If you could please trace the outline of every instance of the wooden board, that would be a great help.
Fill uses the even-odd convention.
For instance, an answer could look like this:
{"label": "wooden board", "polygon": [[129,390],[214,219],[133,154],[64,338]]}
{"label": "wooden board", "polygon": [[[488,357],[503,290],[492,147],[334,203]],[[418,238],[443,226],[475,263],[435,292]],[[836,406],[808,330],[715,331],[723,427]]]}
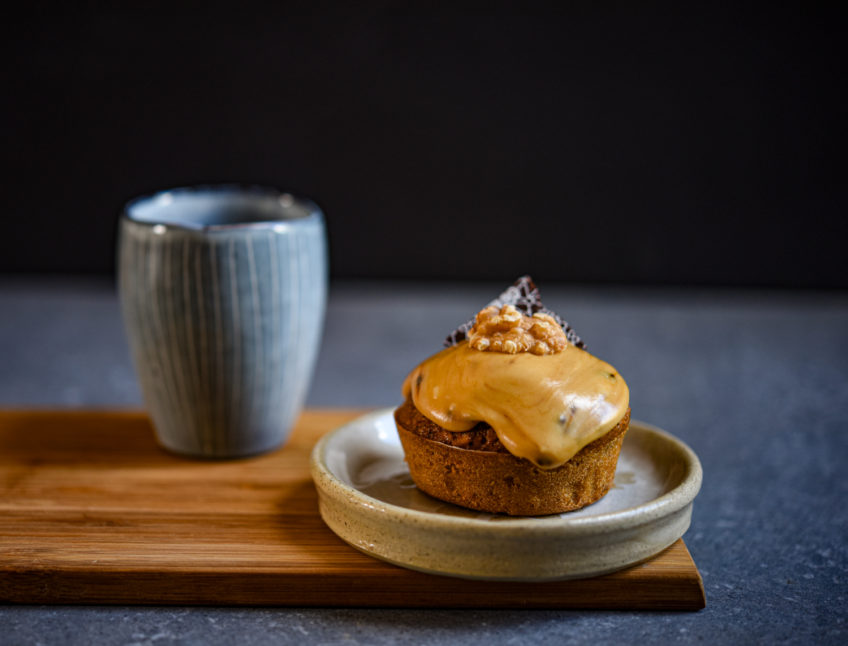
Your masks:
{"label": "wooden board", "polygon": [[317,495],[308,472],[308,456],[317,438],[363,411],[311,410],[303,413],[286,448],[258,458],[228,461],[195,461],[172,455],[157,447],[147,416],[135,411],[0,411],[0,601],[18,603],[175,604],[420,607],[499,607],[697,609],[705,606],[702,580],[682,540],[649,562],[617,573],[588,580],[531,584],[469,581],[414,572],[368,557],[345,544],[326,527],[318,514]]}

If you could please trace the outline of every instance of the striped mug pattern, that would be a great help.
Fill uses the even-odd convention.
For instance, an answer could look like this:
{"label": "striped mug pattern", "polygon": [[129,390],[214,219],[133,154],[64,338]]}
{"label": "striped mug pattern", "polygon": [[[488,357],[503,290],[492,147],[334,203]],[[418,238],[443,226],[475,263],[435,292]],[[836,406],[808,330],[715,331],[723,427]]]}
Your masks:
{"label": "striped mug pattern", "polygon": [[118,285],[124,321],[145,404],[152,419],[158,441],[170,451],[195,457],[228,458],[263,453],[284,443],[303,404],[313,372],[322,333],[327,287],[327,255],[324,216],[315,203],[270,189],[220,186],[177,189],[136,200],[126,206],[120,220],[118,248]]}

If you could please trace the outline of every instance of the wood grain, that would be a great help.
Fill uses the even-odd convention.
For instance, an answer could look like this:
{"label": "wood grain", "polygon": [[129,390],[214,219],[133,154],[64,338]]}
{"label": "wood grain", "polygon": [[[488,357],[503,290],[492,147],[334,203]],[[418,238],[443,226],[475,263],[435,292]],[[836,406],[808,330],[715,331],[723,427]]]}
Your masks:
{"label": "wood grain", "polygon": [[363,412],[346,410],[309,410],[303,413],[286,448],[257,458],[227,461],[197,461],[174,456],[157,447],[147,416],[137,411],[0,411],[0,601],[18,603],[179,604],[420,607],[496,607],[698,609],[706,605],[701,578],[682,540],[651,561],[618,573],[587,580],[530,584],[469,581],[414,572],[379,561],[356,551],[334,535],[319,518],[316,493],[308,472],[309,451],[320,436]]}

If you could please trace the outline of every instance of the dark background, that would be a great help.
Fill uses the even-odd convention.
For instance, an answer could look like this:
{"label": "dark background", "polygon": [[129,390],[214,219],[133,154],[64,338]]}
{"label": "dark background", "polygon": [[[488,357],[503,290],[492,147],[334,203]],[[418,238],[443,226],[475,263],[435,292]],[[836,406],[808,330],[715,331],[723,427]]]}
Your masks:
{"label": "dark background", "polygon": [[520,13],[505,5],[440,9],[422,3],[368,2],[349,10],[344,3],[246,5],[214,11],[202,6],[174,9],[39,6],[6,21],[3,62],[4,235],[0,236],[0,273],[111,273],[117,211],[128,198],[167,187],[224,181],[273,185],[314,198],[327,212],[333,277],[507,279],[529,272],[539,281],[847,288],[844,137],[844,19],[825,5],[658,6],[639,3],[570,5],[560,11],[542,3]]}

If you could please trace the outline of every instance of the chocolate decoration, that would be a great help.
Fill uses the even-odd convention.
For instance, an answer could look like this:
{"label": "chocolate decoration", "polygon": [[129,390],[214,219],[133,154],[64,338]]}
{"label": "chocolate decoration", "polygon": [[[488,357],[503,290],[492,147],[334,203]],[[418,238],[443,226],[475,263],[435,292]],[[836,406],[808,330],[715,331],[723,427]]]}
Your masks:
{"label": "chocolate decoration", "polygon": [[[514,284],[508,288],[495,299],[487,304],[486,307],[493,306],[500,308],[505,305],[513,305],[518,311],[527,316],[540,312],[551,316],[565,332],[568,342],[581,349],[585,349],[585,343],[568,324],[559,315],[545,307],[542,303],[540,293],[530,276],[525,275],[516,280]],[[456,328],[445,340],[445,347],[450,347],[466,339],[469,331],[474,325],[475,319],[473,318]]]}

